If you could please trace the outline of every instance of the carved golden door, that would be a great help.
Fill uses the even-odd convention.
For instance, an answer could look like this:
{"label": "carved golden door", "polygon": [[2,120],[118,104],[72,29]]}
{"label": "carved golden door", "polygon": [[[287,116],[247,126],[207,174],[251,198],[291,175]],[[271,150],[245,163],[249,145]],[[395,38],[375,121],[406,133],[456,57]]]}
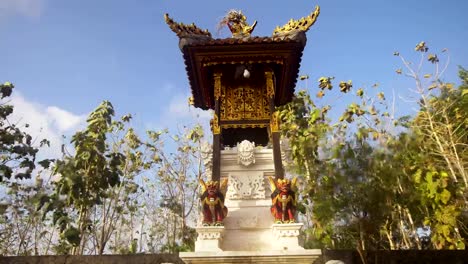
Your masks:
{"label": "carved golden door", "polygon": [[221,103],[221,120],[230,121],[264,120],[269,119],[269,106],[267,97],[264,89],[257,87],[251,87],[247,86],[241,87],[228,87],[222,86]]}

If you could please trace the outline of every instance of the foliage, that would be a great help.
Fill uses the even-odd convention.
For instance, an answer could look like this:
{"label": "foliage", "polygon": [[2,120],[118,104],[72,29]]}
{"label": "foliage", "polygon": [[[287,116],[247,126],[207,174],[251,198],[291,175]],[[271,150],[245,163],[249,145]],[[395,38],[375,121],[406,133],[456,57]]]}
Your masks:
{"label": "foliage", "polygon": [[[415,79],[420,109],[415,118],[407,117],[396,118],[389,110],[393,108],[387,104],[385,95],[377,90],[373,96],[363,88],[358,88],[355,94],[357,100],[346,107],[338,122],[332,123],[327,114],[332,106],[317,107],[306,91],[300,91],[291,103],[279,109],[282,117],[283,137],[288,143],[290,151],[289,169],[302,177],[305,183],[302,196],[306,210],[304,219],[309,227],[305,232],[306,245],[310,247],[323,246],[331,248],[356,248],[360,253],[369,249],[416,249],[431,248],[438,249],[465,248],[467,234],[466,219],[467,205],[466,170],[468,118],[464,109],[468,109],[466,91],[468,73],[461,67],[462,84],[457,90],[453,84],[442,82],[440,77],[444,70],[439,70],[440,59],[437,54],[427,54],[429,49],[424,41],[414,49],[422,54],[418,69],[412,69],[407,61],[397,51],[393,55],[401,57],[408,74],[399,69],[395,72]],[[327,90],[333,90],[333,77],[320,77],[317,98],[322,98]],[[349,93],[353,89],[351,81],[343,81],[338,84],[341,93]],[[424,59],[434,66],[434,72],[430,74],[421,73]]]}
{"label": "foliage", "polygon": [[[307,227],[303,235],[307,247],[355,248],[363,255],[365,250],[392,249],[464,249],[468,238],[468,179],[466,166],[468,161],[468,71],[460,67],[461,86],[446,82],[440,79],[447,66],[439,66],[446,56],[430,52],[426,42],[421,42],[414,49],[421,58],[415,69],[398,51],[393,54],[402,60],[403,65],[395,71],[398,76],[406,76],[414,79],[419,111],[415,116],[396,117],[386,96],[375,83],[371,89],[355,86],[351,80],[334,83],[335,77],[319,77],[317,100],[311,98],[307,90],[299,90],[292,102],[279,108],[283,141],[287,158],[288,172],[299,176],[301,191],[298,208]],[[0,85],[2,103],[0,107],[0,181],[7,191],[0,203],[0,255],[75,254],[98,254],[113,253],[124,254],[193,251],[196,234],[194,228],[199,212],[197,195],[198,183],[204,171],[200,147],[205,136],[201,126],[186,127],[175,133],[168,130],[150,131],[142,138],[130,124],[131,114],[115,120],[113,106],[106,100],[89,115],[86,128],[72,136],[73,150],[68,153],[65,148],[63,159],[37,162],[46,169],[35,173],[37,148],[31,136],[24,132],[21,127],[8,121],[14,108],[6,102],[15,87],[10,82]],[[321,98],[336,91],[354,100],[344,108],[341,115],[332,121],[330,113],[337,110],[336,106],[320,104]],[[48,166],[53,167],[53,178],[45,180]],[[42,140],[39,145],[48,145],[47,140]],[[299,78],[306,81],[309,77],[305,75]]]}
{"label": "foliage", "polygon": [[[22,128],[17,124],[11,123],[8,118],[13,113],[14,107],[6,101],[12,94],[14,87],[13,83],[5,82],[4,84],[0,84],[0,156],[0,183],[13,177],[15,179],[24,179],[31,178],[31,172],[36,168],[35,160],[38,149],[33,146],[33,137],[20,129]],[[47,140],[41,142],[41,144],[48,144]],[[28,127],[29,125],[25,123],[24,127]]]}
{"label": "foliage", "polygon": [[[50,144],[47,139],[41,140],[39,146],[35,146],[35,140],[23,130],[30,126],[26,124],[12,123],[11,118],[14,108],[8,100],[13,93],[14,87],[13,83],[6,82],[0,85],[1,102],[0,106],[0,193],[0,212],[1,216],[0,221],[0,255],[26,255],[44,253],[48,252],[48,240],[53,235],[46,229],[47,225],[37,207],[49,191],[39,171],[34,177],[35,182],[26,181],[32,177],[33,171],[37,168],[36,157],[40,147]],[[39,164],[43,164],[48,161],[40,161]]]}
{"label": "foliage", "polygon": [[[151,155],[156,162],[154,179],[146,178],[148,190],[153,188],[154,192],[148,192],[148,203],[158,204],[160,208],[155,208],[153,215],[157,217],[151,220],[155,223],[160,223],[159,228],[163,228],[159,234],[159,239],[156,231],[158,227],[151,228],[151,240],[154,249],[154,242],[167,241],[160,248],[162,252],[174,252],[194,250],[194,242],[196,237],[195,230],[189,226],[196,223],[198,215],[197,198],[198,181],[201,177],[203,172],[202,159],[200,150],[202,141],[204,136],[203,129],[199,124],[192,127],[184,127],[184,130],[174,135],[169,135],[167,130],[158,132],[152,131],[147,131],[152,145],[160,146],[152,149]],[[167,144],[174,144],[175,151],[168,152],[163,151],[165,142]],[[165,137],[166,141],[161,140]]]}
{"label": "foliage", "polygon": [[80,254],[84,252],[85,242],[94,225],[90,218],[92,210],[97,206],[103,204],[103,198],[107,197],[107,190],[119,184],[122,172],[120,167],[126,157],[121,153],[113,151],[106,140],[109,132],[113,130],[112,118],[114,111],[112,106],[109,102],[105,101],[90,114],[87,120],[88,125],[85,130],[77,132],[72,138],[75,149],[75,154],[65,156],[63,160],[57,160],[53,171],[59,178],[56,184],[55,193],[51,196],[51,200],[47,205],[47,210],[53,210],[53,223],[59,225],[62,244],[60,250],[64,253],[73,248],[73,254]]}
{"label": "foliage", "polygon": [[38,206],[50,191],[51,187],[48,181],[43,180],[43,175],[39,174],[35,176],[35,181],[31,183],[24,183],[12,182],[9,186],[7,193],[8,200],[2,203],[0,210],[2,217],[0,220],[0,255],[30,255],[49,254],[51,247],[51,243],[54,236],[54,230],[50,228],[50,223],[49,219],[44,219]]}

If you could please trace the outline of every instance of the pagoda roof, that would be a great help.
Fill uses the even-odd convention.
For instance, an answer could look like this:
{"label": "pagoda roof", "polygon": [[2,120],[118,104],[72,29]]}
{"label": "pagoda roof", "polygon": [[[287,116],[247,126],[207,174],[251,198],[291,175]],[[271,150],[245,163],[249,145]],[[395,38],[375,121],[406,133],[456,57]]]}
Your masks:
{"label": "pagoda roof", "polygon": [[314,23],[319,13],[319,6],[309,16],[298,20],[291,20],[285,26],[276,28],[272,36],[265,37],[249,36],[255,26],[256,22],[250,27],[242,32],[235,34],[231,38],[217,39],[212,38],[210,32],[200,29],[193,24],[189,25],[174,22],[166,13],[165,17],[167,23],[179,38],[179,47],[182,51],[188,77],[192,92],[194,106],[205,110],[214,108],[213,81],[211,77],[215,68],[224,67],[223,65],[243,65],[264,64],[271,68],[274,72],[276,80],[275,102],[276,106],[284,105],[292,100],[301,62],[302,53],[306,43],[306,32]]}

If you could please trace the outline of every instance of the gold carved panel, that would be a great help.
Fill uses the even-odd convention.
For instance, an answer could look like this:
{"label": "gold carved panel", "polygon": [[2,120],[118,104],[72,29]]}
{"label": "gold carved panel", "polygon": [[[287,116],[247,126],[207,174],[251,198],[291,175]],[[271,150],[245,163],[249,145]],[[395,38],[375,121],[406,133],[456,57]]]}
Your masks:
{"label": "gold carved panel", "polygon": [[239,86],[241,87],[229,87],[223,86],[221,94],[221,103],[220,107],[221,120],[232,121],[237,121],[260,120],[270,119],[269,106],[269,100],[265,90],[261,87]]}

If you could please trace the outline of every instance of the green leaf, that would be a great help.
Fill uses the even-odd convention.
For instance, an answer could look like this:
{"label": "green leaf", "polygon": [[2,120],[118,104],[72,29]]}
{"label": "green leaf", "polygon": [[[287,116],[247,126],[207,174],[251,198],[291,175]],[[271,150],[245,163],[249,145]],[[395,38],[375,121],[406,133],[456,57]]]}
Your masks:
{"label": "green leaf", "polygon": [[426,52],[428,51],[428,47],[427,47],[425,42],[423,41],[422,41],[416,45],[415,50],[415,51]]}
{"label": "green leaf", "polygon": [[72,245],[76,247],[77,246],[81,243],[80,242],[81,239],[79,230],[74,227],[70,227],[64,231],[64,238]]}
{"label": "green leaf", "polygon": [[440,197],[441,201],[445,204],[447,204],[447,203],[449,200],[451,196],[451,193],[445,189],[444,189],[440,195]]}
{"label": "green leaf", "polygon": [[364,94],[364,92],[362,88],[360,88],[358,89],[356,94],[360,97],[362,97]]}

